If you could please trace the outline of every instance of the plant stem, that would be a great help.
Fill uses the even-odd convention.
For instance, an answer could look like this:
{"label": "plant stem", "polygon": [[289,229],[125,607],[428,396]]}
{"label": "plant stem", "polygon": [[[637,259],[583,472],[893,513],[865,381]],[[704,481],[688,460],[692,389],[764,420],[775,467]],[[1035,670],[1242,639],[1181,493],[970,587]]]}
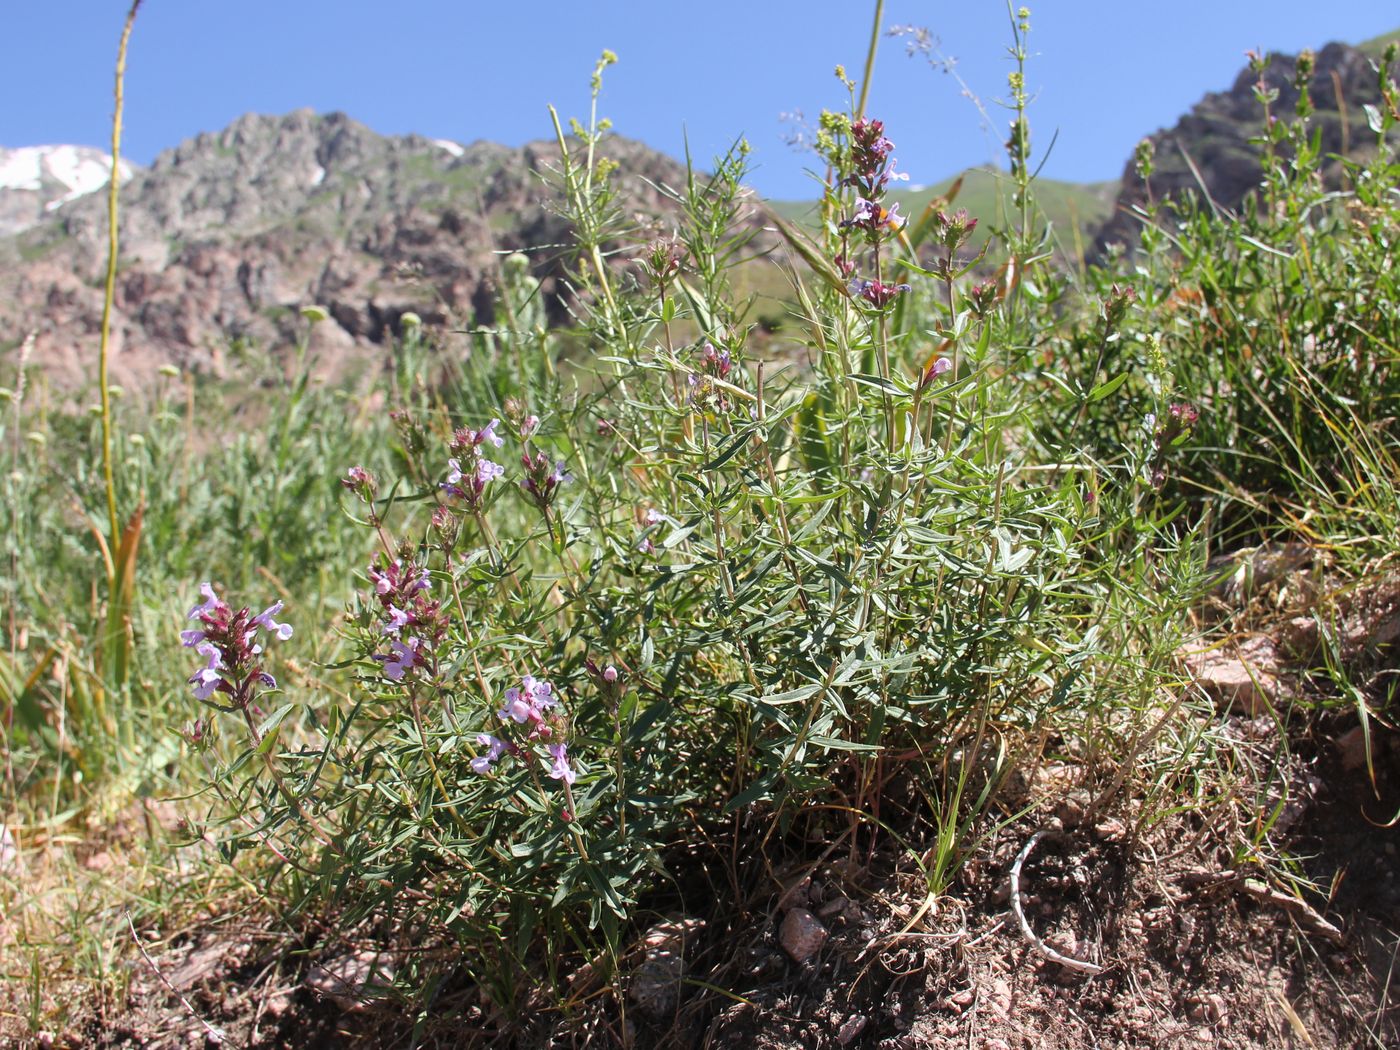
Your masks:
{"label": "plant stem", "polygon": [[862,79],[860,92],[855,115],[857,119],[861,119],[864,115],[868,98],[869,88],[872,79],[883,15],[884,0],[876,0],[869,44]]}
{"label": "plant stem", "polygon": [[122,120],[124,76],[128,43],[141,0],[133,0],[125,22],[119,45],[114,92],[115,103],[112,129],[108,227],[109,241],[99,348],[99,376],[102,434],[102,456],[111,545],[115,548],[119,532],[112,455],[111,409],[108,374],[111,322],[119,247],[118,234],[118,197],[120,182],[120,162],[119,158]]}

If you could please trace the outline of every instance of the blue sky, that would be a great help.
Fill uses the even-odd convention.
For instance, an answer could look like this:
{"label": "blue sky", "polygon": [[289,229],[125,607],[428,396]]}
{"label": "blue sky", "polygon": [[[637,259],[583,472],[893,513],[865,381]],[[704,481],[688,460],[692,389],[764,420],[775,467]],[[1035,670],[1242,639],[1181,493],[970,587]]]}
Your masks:
{"label": "blue sky", "polygon": [[[130,47],[124,153],[139,164],[201,130],[217,130],[244,112],[282,113],[301,107],[344,111],[378,131],[517,144],[549,133],[545,103],[554,102],[565,116],[586,112],[588,72],[603,47],[617,51],[621,61],[607,73],[602,108],[620,132],[677,155],[686,139],[702,161],[743,133],[754,147],[754,185],[771,197],[811,196],[804,157],[785,145],[780,113],[842,107],[845,95],[830,72],[838,61],[860,74],[874,3],[827,0],[711,0],[701,3],[666,0],[397,0],[145,0]],[[1032,7],[1032,134],[1042,149],[1059,132],[1045,175],[1083,181],[1117,177],[1136,140],[1173,120],[1205,91],[1227,88],[1251,46],[1290,51],[1335,40],[1358,41],[1400,27],[1400,6],[1385,0],[1183,0],[1161,5],[1127,0],[1037,0]],[[995,122],[989,130],[954,78],[906,55],[902,41],[883,37],[869,111],[885,119],[902,167],[918,182],[931,182],[999,157],[1007,119],[993,101],[1006,93],[1008,18],[1003,0],[887,0],[883,22],[928,27]],[[109,141],[111,71],[126,0],[11,0],[0,24],[0,146]]]}

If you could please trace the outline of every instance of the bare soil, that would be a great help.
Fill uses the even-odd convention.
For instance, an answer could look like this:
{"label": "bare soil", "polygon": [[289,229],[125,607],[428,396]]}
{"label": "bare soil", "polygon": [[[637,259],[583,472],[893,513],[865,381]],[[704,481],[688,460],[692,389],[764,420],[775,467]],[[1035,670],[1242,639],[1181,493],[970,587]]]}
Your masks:
{"label": "bare soil", "polygon": [[[323,921],[292,930],[271,917],[214,918],[143,956],[128,943],[129,986],[117,1002],[85,1002],[67,1031],[30,1036],[16,1013],[0,1021],[9,1045],[176,1048],[222,1045],[255,1048],[442,1046],[757,1048],[953,1048],[1400,1047],[1396,971],[1400,956],[1400,831],[1386,825],[1400,808],[1400,767],[1392,739],[1377,732],[1375,785],[1335,744],[1348,722],[1337,715],[1315,723],[1310,735],[1283,749],[1260,720],[1231,719],[1226,728],[1285,777],[1271,830],[1287,851],[1259,865],[1240,848],[1257,830],[1237,822],[1257,804],[1158,813],[1149,798],[1094,815],[1088,789],[1070,788],[1045,797],[1033,813],[1000,828],[971,855],[951,892],[931,903],[917,867],[888,857],[830,857],[740,917],[715,909],[689,943],[683,980],[657,1006],[639,996],[594,995],[568,1014],[546,1009],[525,1024],[506,1025],[488,1016],[472,990],[445,985],[426,1016],[416,1019],[363,983],[370,967],[345,964],[373,957]],[[797,963],[782,949],[782,916],[794,906],[808,909],[831,934],[810,959]],[[1036,831],[1045,832],[1020,868],[1019,887],[1033,943],[1010,907],[1010,874],[1016,858]],[[1097,973],[1079,973],[1047,958],[1042,948],[1103,968]],[[345,988],[326,978],[328,967],[345,975]],[[621,987],[644,979],[635,964]]]}

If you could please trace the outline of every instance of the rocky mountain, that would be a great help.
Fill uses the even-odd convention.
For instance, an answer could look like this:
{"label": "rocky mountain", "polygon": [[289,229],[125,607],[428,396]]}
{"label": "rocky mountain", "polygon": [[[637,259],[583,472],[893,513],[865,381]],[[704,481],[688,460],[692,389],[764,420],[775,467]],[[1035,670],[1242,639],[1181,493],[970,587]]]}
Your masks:
{"label": "rocky mountain", "polygon": [[[66,145],[0,149],[0,236],[12,235],[42,222],[47,214],[69,202],[107,186],[111,169],[111,156],[93,147]],[[129,180],[136,171],[132,165],[122,161],[120,168],[122,182]]]}
{"label": "rocky mountain", "polygon": [[[1151,189],[1153,198],[1160,201],[1190,193],[1200,195],[1202,182],[1215,204],[1230,210],[1239,209],[1247,193],[1258,187],[1262,173],[1259,147],[1248,141],[1263,132],[1263,110],[1254,92],[1259,76],[1246,67],[1227,91],[1207,94],[1172,127],[1149,136],[1155,150]],[[1363,104],[1379,104],[1380,94],[1372,57],[1365,50],[1334,42],[1317,52],[1309,92],[1316,111],[1309,120],[1320,135],[1323,154],[1344,154],[1374,146],[1374,136],[1367,125]],[[1148,202],[1147,190],[1131,158],[1125,167],[1121,190],[1113,214],[1099,230],[1093,251],[1101,257],[1111,244],[1134,244],[1140,224],[1130,211]],[[1267,87],[1279,93],[1271,108],[1274,116],[1292,121],[1299,92],[1293,83],[1297,56],[1274,55],[1263,77]]]}
{"label": "rocky mountain", "polygon": [[[313,303],[327,308],[333,322],[316,326],[311,348],[329,372],[343,374],[380,353],[379,346],[408,310],[430,324],[463,325],[489,320],[500,251],[533,249],[531,266],[549,294],[561,271],[567,225],[548,204],[549,189],[537,173],[559,160],[556,143],[536,143],[520,148],[379,135],[344,115],[301,111],[280,117],[247,115],[220,132],[199,136],[162,155],[123,188],[120,212],[121,255],[111,371],[115,382],[140,384],[165,362],[217,376],[230,372],[230,346],[272,350],[292,344],[306,330],[298,310]],[[0,348],[37,332],[33,361],[63,386],[76,386],[89,376],[96,351],[106,253],[106,200],[101,194],[61,202],[34,225],[0,241]],[[628,211],[653,221],[669,207],[654,184],[681,185],[682,171],[673,160],[624,139],[612,138],[603,152],[620,166],[615,178]]]}

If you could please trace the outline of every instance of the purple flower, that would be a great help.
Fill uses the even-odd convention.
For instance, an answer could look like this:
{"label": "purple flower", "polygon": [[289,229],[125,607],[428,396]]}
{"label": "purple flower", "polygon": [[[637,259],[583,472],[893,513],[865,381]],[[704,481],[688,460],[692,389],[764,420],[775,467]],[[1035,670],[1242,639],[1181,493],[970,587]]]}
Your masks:
{"label": "purple flower", "polygon": [[532,723],[534,727],[532,734],[548,735],[548,728],[545,724],[545,712],[559,703],[549,682],[526,675],[522,680],[520,688],[508,688],[504,694],[505,704],[497,713],[502,721],[513,721],[519,724]]}
{"label": "purple flower", "polygon": [[372,502],[375,494],[376,484],[374,475],[361,466],[352,466],[341,480],[341,485],[353,492],[362,500],[367,503]]}
{"label": "purple flower", "polygon": [[874,232],[886,229],[897,230],[904,226],[905,220],[899,213],[899,204],[895,203],[888,210],[876,201],[858,197],[855,213],[852,218],[844,221],[839,225],[844,228],[856,227]]}
{"label": "purple flower", "polygon": [[389,620],[382,628],[382,634],[391,634],[395,633],[408,624],[409,620],[408,614],[391,604],[388,607]]}
{"label": "purple flower", "polygon": [[202,603],[192,608],[186,619],[195,619],[202,616],[216,614],[224,605],[214,591],[210,583],[206,581],[200,585],[200,591],[206,600]]}
{"label": "purple flower", "polygon": [[264,648],[256,640],[263,629],[280,639],[289,638],[293,632],[292,627],[275,619],[285,604],[279,600],[255,617],[246,606],[233,611],[227,603],[219,598],[210,584],[205,581],[200,589],[205,600],[190,611],[190,618],[197,619],[200,626],[180,632],[182,645],[194,648],[207,661],[205,666],[196,670],[188,679],[197,698],[207,702],[216,691],[229,695],[235,708],[249,708],[259,684],[267,688],[276,688],[275,679],[263,668],[260,658]]}
{"label": "purple flower", "polygon": [[543,451],[533,457],[527,452],[521,456],[526,475],[520,485],[541,510],[547,510],[554,500],[558,486],[573,479],[566,473],[564,461],[556,461],[552,466],[548,457]]}
{"label": "purple flower", "polygon": [[486,754],[471,759],[470,764],[472,769],[479,774],[485,774],[506,750],[508,746],[505,742],[490,734],[482,733],[476,737],[478,745],[488,748]]}
{"label": "purple flower", "polygon": [[554,760],[549,774],[551,778],[561,780],[568,785],[572,785],[576,779],[576,773],[569,765],[566,747],[564,743],[547,745],[547,750]]}
{"label": "purple flower", "polygon": [[540,423],[539,416],[530,415],[520,422],[520,431],[522,438],[526,438],[533,434],[538,428]]}
{"label": "purple flower", "polygon": [[506,690],[505,695],[505,704],[497,713],[502,721],[512,720],[522,725],[529,720],[532,708],[528,700],[524,697],[519,689],[513,687]]}
{"label": "purple flower", "polygon": [[205,667],[197,670],[187,681],[194,686],[194,696],[201,701],[208,700],[223,679],[220,673],[222,659],[216,647],[208,642],[201,642],[197,648],[197,652],[206,657],[208,661]]}
{"label": "purple flower", "polygon": [[497,448],[502,447],[505,440],[494,431],[501,420],[493,418],[487,425],[476,431],[466,427],[460,428],[454,433],[450,446],[453,452],[462,455],[469,452],[475,455],[480,455],[480,446],[488,441]]}
{"label": "purple flower", "polygon": [[[389,574],[370,567],[367,574],[375,586],[376,593],[381,596],[388,594],[392,588],[393,582],[390,578]],[[400,563],[396,560],[393,566],[397,567]]]}
{"label": "purple flower", "polygon": [[603,669],[602,674],[603,679],[610,683],[615,683],[618,679],[618,670],[612,665],[608,665]]}
{"label": "purple flower", "polygon": [[293,630],[289,624],[276,622],[273,617],[279,613],[284,606],[284,602],[279,600],[265,610],[252,620],[254,624],[263,628],[276,635],[279,640],[287,640],[292,636]]}
{"label": "purple flower", "polygon": [[702,352],[702,363],[708,373],[719,379],[726,379],[732,367],[732,359],[729,349],[717,350],[711,342],[705,342]]}
{"label": "purple flower", "polygon": [[932,382],[932,379],[949,371],[952,369],[952,362],[949,358],[943,357],[939,357],[929,366],[925,374],[924,383]]}
{"label": "purple flower", "polygon": [[557,700],[554,696],[552,685],[547,681],[537,679],[529,675],[522,677],[522,691],[530,698],[533,705],[541,710],[557,705]]}
{"label": "purple flower", "polygon": [[418,638],[409,638],[406,642],[395,640],[390,643],[391,654],[380,655],[375,658],[383,661],[386,676],[396,682],[402,680],[406,672],[420,663],[419,651],[421,643]]}
{"label": "purple flower", "polygon": [[481,504],[486,486],[493,480],[503,475],[504,467],[481,456],[478,448],[475,452],[475,466],[464,471],[459,461],[455,458],[448,461],[451,469],[446,479],[440,487],[451,496],[466,501],[471,508],[478,508]]}
{"label": "purple flower", "polygon": [[908,284],[888,285],[876,280],[866,280],[854,278],[848,283],[848,291],[852,298],[863,299],[877,308],[883,308],[891,303],[899,294],[909,292],[912,287]]}
{"label": "purple flower", "polygon": [[376,594],[382,598],[394,593],[409,595],[430,589],[430,582],[421,566],[412,563],[405,571],[402,560],[396,559],[383,570],[372,565],[367,570],[368,577],[375,585]]}

